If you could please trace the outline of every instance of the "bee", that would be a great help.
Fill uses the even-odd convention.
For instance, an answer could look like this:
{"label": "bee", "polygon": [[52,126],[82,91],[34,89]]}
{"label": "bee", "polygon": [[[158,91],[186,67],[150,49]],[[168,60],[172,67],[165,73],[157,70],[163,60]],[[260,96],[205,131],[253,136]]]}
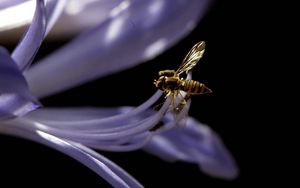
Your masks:
{"label": "bee", "polygon": [[182,98],[178,105],[175,105],[174,108],[177,112],[180,112],[186,103],[187,100],[189,100],[191,95],[198,95],[203,94],[212,93],[212,90],[207,87],[201,82],[190,79],[179,78],[182,73],[188,74],[194,67],[203,56],[205,49],[205,41],[200,41],[192,47],[182,62],[177,70],[167,70],[159,71],[158,76],[159,76],[158,80],[154,80],[154,85],[165,93],[165,98],[171,95],[173,98],[173,102],[174,104],[179,93],[181,95],[180,91],[186,92],[186,96]]}

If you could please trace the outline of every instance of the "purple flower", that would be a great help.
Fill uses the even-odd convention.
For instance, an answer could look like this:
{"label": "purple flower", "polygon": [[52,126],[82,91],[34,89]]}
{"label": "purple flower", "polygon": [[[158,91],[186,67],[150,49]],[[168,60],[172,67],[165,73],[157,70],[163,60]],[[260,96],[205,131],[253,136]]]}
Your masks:
{"label": "purple flower", "polygon": [[[205,12],[209,4],[209,0],[158,0],[106,1],[106,5],[109,9],[101,15],[97,24],[94,14],[79,17],[78,22],[85,23],[81,20],[90,20],[95,25],[58,50],[30,66],[43,40],[62,13],[68,2],[55,0],[36,0],[36,6],[34,16],[30,26],[19,43],[11,54],[4,48],[0,47],[0,133],[21,137],[41,143],[69,155],[91,169],[115,187],[143,187],[140,183],[118,166],[91,148],[107,151],[130,151],[138,149],[142,149],[167,161],[183,161],[197,164],[206,173],[213,176],[228,179],[236,178],[238,170],[234,161],[218,136],[208,127],[188,116],[186,123],[186,127],[178,129],[176,125],[180,124],[185,118],[189,107],[188,103],[174,119],[169,110],[171,99],[167,98],[159,111],[153,111],[151,107],[163,94],[159,91],[138,107],[92,108],[55,108],[43,107],[37,99],[54,94],[98,78],[133,67],[160,54],[188,34]],[[4,1],[0,3],[0,9],[23,2],[19,1]],[[149,131],[162,121],[164,126],[155,131]],[[94,1],[92,4],[94,9],[101,6],[103,2]]]}

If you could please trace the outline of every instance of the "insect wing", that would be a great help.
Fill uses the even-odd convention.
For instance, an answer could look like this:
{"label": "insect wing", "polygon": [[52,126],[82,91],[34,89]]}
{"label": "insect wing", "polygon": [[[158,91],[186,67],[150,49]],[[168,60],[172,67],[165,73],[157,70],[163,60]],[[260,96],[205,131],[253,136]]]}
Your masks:
{"label": "insect wing", "polygon": [[177,75],[179,75],[183,73],[184,72],[188,73],[197,63],[202,57],[204,53],[205,49],[205,43],[204,41],[200,41],[192,47],[192,48],[188,53],[181,64],[176,72]]}

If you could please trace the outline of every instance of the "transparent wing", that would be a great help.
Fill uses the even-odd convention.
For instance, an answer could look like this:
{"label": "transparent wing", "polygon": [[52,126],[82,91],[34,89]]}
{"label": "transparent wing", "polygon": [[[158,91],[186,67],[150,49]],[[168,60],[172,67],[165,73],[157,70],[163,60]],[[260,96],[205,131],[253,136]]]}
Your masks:
{"label": "transparent wing", "polygon": [[204,41],[200,41],[192,47],[192,48],[188,53],[181,64],[176,72],[177,75],[179,75],[183,73],[184,72],[188,73],[197,63],[202,57],[204,53],[205,49],[205,43]]}

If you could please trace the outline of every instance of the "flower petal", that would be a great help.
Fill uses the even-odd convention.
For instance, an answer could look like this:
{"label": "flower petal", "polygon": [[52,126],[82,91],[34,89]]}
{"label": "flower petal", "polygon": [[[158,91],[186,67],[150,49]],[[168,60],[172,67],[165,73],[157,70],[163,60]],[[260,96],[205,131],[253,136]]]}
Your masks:
{"label": "flower petal", "polygon": [[0,133],[3,133],[29,139],[48,146],[68,155],[73,158],[77,160],[95,172],[103,178],[108,182],[115,187],[134,187],[139,188],[143,186],[131,176],[122,169],[112,162],[103,156],[88,148],[78,143],[63,139],[57,137],[37,129],[34,121],[29,120],[25,118],[19,118],[9,121],[3,122],[0,127]]}
{"label": "flower petal", "polygon": [[76,1],[68,1],[63,15],[60,18],[51,32],[49,36],[50,40],[52,37],[54,40],[61,39],[65,40],[65,39],[70,37],[75,36],[85,30],[91,28],[107,19],[110,13],[114,8],[118,9],[118,5],[124,1],[122,0],[105,0],[83,1]]}
{"label": "flower petal", "polygon": [[148,108],[149,108],[161,97],[162,93],[161,91],[157,91],[155,94],[142,104],[136,108],[130,107],[104,108],[89,108],[85,107],[77,108],[52,108],[46,107],[38,110],[31,113],[27,114],[27,117],[35,120],[45,124],[51,127],[75,131],[97,131],[106,129],[106,132],[109,132],[109,129],[113,128],[113,132],[117,130],[114,129],[115,126],[119,127],[120,123],[118,122],[128,122],[132,119],[137,120],[141,120],[148,116],[143,115]]}
{"label": "flower petal", "polygon": [[[37,125],[39,129],[47,132],[70,140],[75,141],[94,148],[111,151],[131,151],[140,148],[146,144],[153,134],[153,132],[149,131],[152,128],[160,121],[169,108],[170,103],[170,99],[168,99],[159,111],[155,113],[153,110],[149,110],[149,107],[160,97],[162,93],[161,91],[157,91],[150,99],[141,105],[135,108],[130,107],[112,108],[108,109],[95,108],[89,109],[85,113],[83,109],[54,109],[50,110],[46,108],[29,114],[26,117],[33,120],[42,123]],[[105,114],[104,116],[98,113],[101,112]],[[80,119],[73,117],[78,115]],[[71,121],[64,119],[69,117]],[[92,111],[92,115],[87,113]],[[94,116],[94,118],[90,119],[89,118]]]}
{"label": "flower petal", "polygon": [[[58,128],[47,126],[40,126],[39,129],[58,136],[64,138],[74,141],[82,143],[90,143],[101,144],[102,142],[105,144],[110,141],[122,140],[127,141],[135,136],[146,132],[157,124],[164,115],[168,108],[170,104],[170,100],[167,100],[160,110],[156,113],[152,113],[145,118],[137,118],[138,121],[120,122],[117,116],[117,118],[112,117],[112,121],[110,121],[108,125],[112,125],[117,124],[117,127],[110,128],[100,129],[96,131],[95,130],[91,131],[79,131],[75,129],[70,131],[71,130],[66,130]],[[129,113],[125,114],[125,116],[130,119]],[[134,118],[137,116],[134,114],[130,115]],[[101,127],[101,124],[98,125]]]}
{"label": "flower petal", "polygon": [[56,21],[63,11],[63,9],[67,1],[65,0],[47,0],[46,7],[45,6],[45,2],[42,0],[36,0],[36,7],[34,16],[31,24],[24,36],[12,53],[12,57],[16,62],[23,72],[31,63],[43,40],[53,26]]}
{"label": "flower petal", "polygon": [[46,37],[58,19],[63,12],[66,5],[68,1],[66,0],[47,0],[46,9],[47,19],[47,23],[46,30],[44,36],[45,37]]}
{"label": "flower petal", "polygon": [[46,12],[43,0],[36,0],[36,7],[34,16],[31,24],[24,36],[12,53],[12,57],[18,65],[21,70],[23,71],[30,65],[43,40],[46,29]]}
{"label": "flower petal", "polygon": [[23,2],[27,1],[28,0],[1,0],[0,3],[0,9],[6,8],[12,6],[16,5]]}
{"label": "flower petal", "polygon": [[11,117],[19,116],[23,115],[39,107],[40,105],[36,98],[31,95],[28,89],[27,84],[22,74],[15,63],[11,58],[6,49],[0,47],[0,119],[13,118]]}
{"label": "flower petal", "polygon": [[[25,76],[34,94],[39,97],[43,97],[84,83],[99,77],[108,75],[134,66],[143,61],[153,58],[172,45],[180,39],[189,33],[196,23],[203,15],[208,6],[209,0],[192,0],[188,1],[176,0],[167,0],[163,1],[157,0],[140,0],[138,1],[124,1],[118,11],[112,11],[111,16],[107,20],[91,30],[84,33],[74,40],[59,50],[39,62],[28,71]],[[40,81],[42,77],[43,82]]]}
{"label": "flower petal", "polygon": [[185,129],[174,129],[155,136],[144,149],[148,152],[169,161],[181,160],[198,164],[203,171],[212,176],[218,177],[226,179],[233,179],[237,177],[238,173],[238,168],[234,161],[233,157],[232,157],[223,144],[219,136],[208,127],[199,123],[195,119],[189,118]]}

